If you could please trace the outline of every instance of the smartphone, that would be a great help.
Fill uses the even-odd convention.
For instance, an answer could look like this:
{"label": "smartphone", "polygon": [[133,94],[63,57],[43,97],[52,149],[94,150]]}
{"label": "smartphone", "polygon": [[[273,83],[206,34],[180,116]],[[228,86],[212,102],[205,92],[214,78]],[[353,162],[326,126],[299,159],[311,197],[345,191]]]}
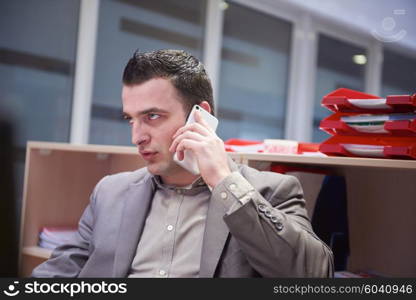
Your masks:
{"label": "smartphone", "polygon": [[[184,159],[181,161],[178,159],[176,151],[173,158],[175,162],[191,173],[195,175],[201,174],[200,173],[196,158],[191,150],[184,150]],[[212,130],[216,131],[218,124],[218,119],[212,115],[207,111],[198,105],[194,105],[188,117],[185,125],[192,124],[190,123],[195,123],[195,112],[199,110],[201,117],[205,120]]]}

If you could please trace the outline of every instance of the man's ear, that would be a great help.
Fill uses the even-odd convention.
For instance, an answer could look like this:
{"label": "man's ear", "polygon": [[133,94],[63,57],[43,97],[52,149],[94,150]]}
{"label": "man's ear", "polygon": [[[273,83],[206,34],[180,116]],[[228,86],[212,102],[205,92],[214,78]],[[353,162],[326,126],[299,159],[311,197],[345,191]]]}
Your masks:
{"label": "man's ear", "polygon": [[206,101],[201,101],[203,102],[199,103],[199,107],[200,106],[204,109],[210,113],[211,113],[211,109],[210,104]]}

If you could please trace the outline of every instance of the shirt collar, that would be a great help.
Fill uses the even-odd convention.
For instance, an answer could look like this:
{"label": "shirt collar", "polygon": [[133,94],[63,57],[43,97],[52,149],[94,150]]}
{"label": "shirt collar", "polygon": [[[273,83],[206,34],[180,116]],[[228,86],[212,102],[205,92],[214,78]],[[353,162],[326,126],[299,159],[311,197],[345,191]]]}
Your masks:
{"label": "shirt collar", "polygon": [[178,189],[185,190],[191,190],[199,187],[206,186],[207,188],[207,184],[204,181],[201,175],[200,177],[199,177],[194,181],[190,184],[186,186],[180,187],[173,185],[164,184],[162,181],[161,177],[158,175],[152,175],[151,179],[156,188],[178,190]]}

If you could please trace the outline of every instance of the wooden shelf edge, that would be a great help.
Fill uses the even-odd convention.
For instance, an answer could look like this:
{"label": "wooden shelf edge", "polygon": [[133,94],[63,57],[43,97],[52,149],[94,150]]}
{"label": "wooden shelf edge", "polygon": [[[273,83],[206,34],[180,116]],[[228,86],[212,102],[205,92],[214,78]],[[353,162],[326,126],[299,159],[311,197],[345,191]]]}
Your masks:
{"label": "wooden shelf edge", "polygon": [[86,145],[76,144],[65,143],[51,142],[28,141],[27,146],[31,149],[59,150],[69,151],[73,151],[92,152],[97,153],[120,154],[135,154],[139,156],[138,151],[136,147],[124,146],[102,145],[84,144]]}
{"label": "wooden shelf edge", "polygon": [[24,247],[22,250],[22,254],[36,257],[40,258],[49,259],[52,253],[52,251],[51,249],[47,249],[36,246],[32,246],[28,247]]}
{"label": "wooden shelf edge", "polygon": [[[315,156],[293,155],[258,153],[230,152],[227,154],[238,162],[242,163],[250,161],[263,161],[283,163],[317,165],[324,166],[347,167],[365,167],[372,168],[395,169],[401,169],[416,170],[416,161],[412,160],[388,159],[371,158],[343,157],[330,156],[324,157]],[[64,143],[44,142],[28,141],[28,148],[33,149],[76,151],[113,154],[131,154],[139,156],[136,148],[128,146],[90,145],[92,144],[82,145]]]}
{"label": "wooden shelf edge", "polygon": [[374,168],[393,169],[403,169],[416,170],[416,161],[409,160],[389,159],[367,158],[345,157],[321,157],[297,155],[269,154],[263,153],[237,153],[243,158],[249,161],[264,161],[281,163],[304,164],[325,166],[358,167]]}

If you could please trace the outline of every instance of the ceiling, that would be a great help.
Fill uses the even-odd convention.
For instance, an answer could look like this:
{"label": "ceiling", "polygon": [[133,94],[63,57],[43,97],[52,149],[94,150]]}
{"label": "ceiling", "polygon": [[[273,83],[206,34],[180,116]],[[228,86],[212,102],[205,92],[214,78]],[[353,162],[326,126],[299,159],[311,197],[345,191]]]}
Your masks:
{"label": "ceiling", "polygon": [[412,0],[348,0],[282,0],[280,1],[290,3],[299,9],[303,9],[326,19],[331,19],[345,25],[368,33],[390,46],[395,43],[397,43],[409,49],[416,50],[416,1]]}

